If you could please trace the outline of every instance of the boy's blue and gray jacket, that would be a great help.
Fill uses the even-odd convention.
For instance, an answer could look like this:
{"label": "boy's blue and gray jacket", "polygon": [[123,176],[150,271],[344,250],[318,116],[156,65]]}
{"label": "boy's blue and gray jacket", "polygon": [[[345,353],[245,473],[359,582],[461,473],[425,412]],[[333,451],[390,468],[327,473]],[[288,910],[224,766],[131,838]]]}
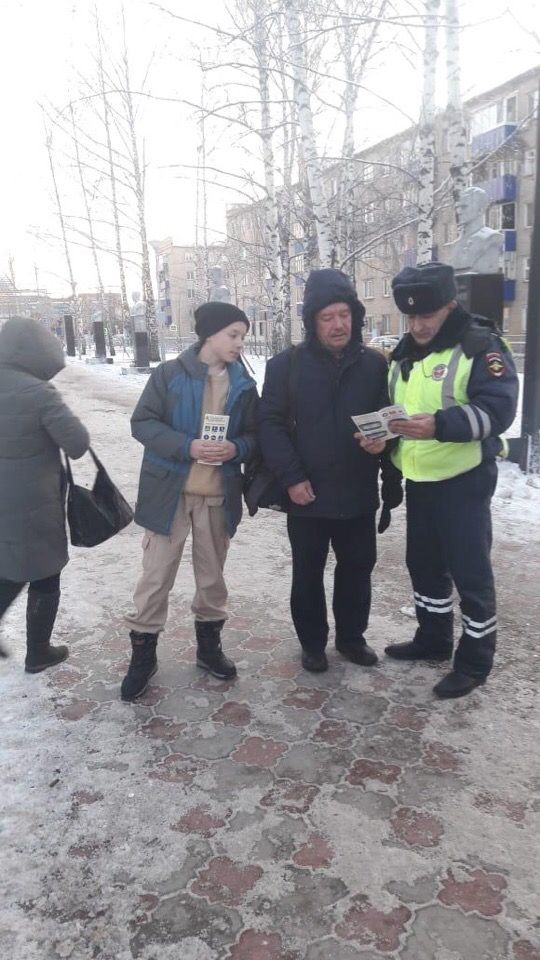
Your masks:
{"label": "boy's blue and gray jacket", "polygon": [[[194,345],[173,360],[164,362],[153,370],[131,418],[132,434],[145,448],[141,470],[135,516],[136,523],[158,534],[168,535],[192,462],[190,455],[190,443],[200,436],[203,396],[208,367],[198,359],[198,345]],[[227,437],[236,445],[238,456],[222,465],[224,488],[224,507],[229,536],[234,535],[242,514],[242,479],[241,466],[254,452],[256,444],[255,436],[258,398],[255,381],[250,378],[240,362],[228,363],[229,386],[224,411],[230,418]]]}

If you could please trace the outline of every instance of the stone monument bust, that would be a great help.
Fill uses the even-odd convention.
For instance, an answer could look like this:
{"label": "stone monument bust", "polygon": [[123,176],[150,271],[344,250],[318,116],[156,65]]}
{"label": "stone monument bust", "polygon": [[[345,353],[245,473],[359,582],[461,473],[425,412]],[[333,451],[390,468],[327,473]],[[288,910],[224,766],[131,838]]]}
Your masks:
{"label": "stone monument bust", "polygon": [[486,274],[500,273],[503,245],[502,233],[485,226],[485,213],[488,203],[488,198],[484,190],[477,187],[471,187],[462,192],[459,204],[459,219],[462,233],[453,246],[449,259],[456,272],[472,272]]}
{"label": "stone monument bust", "polygon": [[133,305],[130,312],[135,332],[146,332],[146,306],[145,301],[140,298],[140,294],[138,291],[132,293]]}

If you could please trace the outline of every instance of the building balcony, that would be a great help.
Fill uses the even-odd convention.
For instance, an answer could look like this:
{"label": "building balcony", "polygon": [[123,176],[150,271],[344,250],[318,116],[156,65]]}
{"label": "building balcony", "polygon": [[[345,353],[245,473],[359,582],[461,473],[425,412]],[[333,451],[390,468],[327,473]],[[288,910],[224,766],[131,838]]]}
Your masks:
{"label": "building balcony", "polygon": [[498,202],[515,201],[517,193],[517,179],[515,175],[511,174],[503,174],[505,175],[476,183],[475,186],[485,191],[491,203]]}
{"label": "building balcony", "polygon": [[515,280],[505,278],[503,286],[504,288],[504,302],[506,303],[511,302],[515,300]]}
{"label": "building balcony", "polygon": [[503,248],[504,252],[516,252],[516,230],[507,229],[502,231],[503,233]]}
{"label": "building balcony", "polygon": [[512,137],[517,128],[517,124],[505,123],[473,137],[471,141],[471,156],[478,157],[484,154],[490,153],[495,150]]}

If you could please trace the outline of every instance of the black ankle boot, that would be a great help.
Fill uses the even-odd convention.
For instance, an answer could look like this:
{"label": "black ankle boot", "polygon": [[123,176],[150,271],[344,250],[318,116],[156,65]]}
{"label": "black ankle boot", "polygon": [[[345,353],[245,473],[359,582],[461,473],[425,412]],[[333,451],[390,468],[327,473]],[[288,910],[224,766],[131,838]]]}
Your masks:
{"label": "black ankle boot", "polygon": [[131,702],[144,693],[152,676],[156,673],[158,666],[157,662],[156,649],[158,634],[131,632],[130,636],[132,647],[131,661],[127,673],[122,682],[121,689],[121,700]]}
{"label": "black ankle boot", "polygon": [[233,679],[237,674],[235,663],[224,655],[221,644],[221,630],[225,621],[201,621],[195,620],[195,627],[197,643],[197,665],[219,679]]}
{"label": "black ankle boot", "polygon": [[29,588],[27,600],[26,620],[27,630],[27,652],[25,662],[25,672],[34,673],[40,672],[65,660],[69,654],[68,646],[50,646],[50,639],[59,604],[60,592],[39,592]]}

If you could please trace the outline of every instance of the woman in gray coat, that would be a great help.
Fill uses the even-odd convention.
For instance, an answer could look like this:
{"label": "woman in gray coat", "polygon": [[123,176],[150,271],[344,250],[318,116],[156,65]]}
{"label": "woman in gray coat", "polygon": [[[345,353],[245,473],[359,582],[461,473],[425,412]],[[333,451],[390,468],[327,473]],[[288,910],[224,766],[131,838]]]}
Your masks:
{"label": "woman in gray coat", "polygon": [[89,448],[89,435],[84,426],[63,402],[59,394],[49,381],[64,367],[63,349],[59,340],[37,321],[25,318],[14,318],[7,321],[0,330],[0,619],[24,586],[29,583],[26,618],[27,636],[26,672],[36,673],[65,659],[68,655],[67,647],[49,645],[60,598],[60,572],[68,561],[65,521],[65,479],[60,457],[60,448],[72,459],[80,458]]}

